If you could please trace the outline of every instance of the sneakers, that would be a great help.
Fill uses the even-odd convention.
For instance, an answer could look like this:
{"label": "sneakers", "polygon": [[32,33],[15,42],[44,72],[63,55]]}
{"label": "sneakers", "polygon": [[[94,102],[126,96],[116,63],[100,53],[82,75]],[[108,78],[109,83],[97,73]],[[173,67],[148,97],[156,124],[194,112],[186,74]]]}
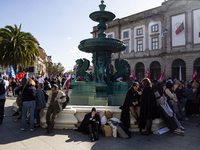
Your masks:
{"label": "sneakers", "polygon": [[173,131],[175,132],[173,133],[178,134],[184,134],[185,132],[180,129],[177,129]]}
{"label": "sneakers", "polygon": [[21,132],[22,131],[26,130],[24,128],[20,128]]}
{"label": "sneakers", "polygon": [[12,116],[16,116],[19,115],[19,112],[15,112]]}
{"label": "sneakers", "polygon": [[31,131],[32,132],[36,129],[34,128],[29,130]]}
{"label": "sneakers", "polygon": [[182,130],[184,130],[186,129],[182,126],[178,127]]}
{"label": "sneakers", "polygon": [[183,119],[185,120],[190,120],[187,118],[187,117]]}

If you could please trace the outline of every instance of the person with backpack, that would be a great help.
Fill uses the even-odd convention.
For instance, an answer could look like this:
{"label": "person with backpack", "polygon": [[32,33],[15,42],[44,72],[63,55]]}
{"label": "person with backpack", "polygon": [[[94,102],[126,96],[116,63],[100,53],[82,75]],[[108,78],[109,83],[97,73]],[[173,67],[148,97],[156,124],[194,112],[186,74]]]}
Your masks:
{"label": "person with backpack", "polygon": [[1,74],[0,76],[0,126],[2,124],[4,117],[4,109],[6,97],[6,93],[5,95],[6,89],[5,91],[6,87],[4,80],[1,78]]}
{"label": "person with backpack", "polygon": [[[46,117],[47,129],[46,134],[48,134],[52,132],[56,119],[57,115],[62,109],[62,102],[63,104],[66,100],[66,95],[60,90],[58,90],[58,86],[55,84],[53,84],[51,90],[50,94],[49,92],[48,105],[49,105],[47,110]],[[52,113],[52,118],[50,121],[50,117]]]}
{"label": "person with backpack", "polygon": [[36,123],[35,127],[39,127],[40,125],[40,114],[39,116],[40,111],[44,109],[46,106],[45,96],[43,90],[42,92],[43,84],[41,83],[39,83],[38,88],[36,92],[36,103],[35,116],[37,121],[37,125]]}

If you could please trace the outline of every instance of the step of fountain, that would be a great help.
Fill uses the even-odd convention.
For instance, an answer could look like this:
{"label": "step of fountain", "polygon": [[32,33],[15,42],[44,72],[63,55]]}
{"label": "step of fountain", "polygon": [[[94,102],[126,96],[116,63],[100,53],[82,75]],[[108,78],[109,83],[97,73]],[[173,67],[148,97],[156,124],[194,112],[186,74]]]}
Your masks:
{"label": "step of fountain", "polygon": [[[81,106],[69,105],[58,114],[54,128],[59,129],[73,129],[77,128],[74,125],[79,126],[85,115],[86,114],[90,112],[91,112],[92,107],[95,107],[93,106]],[[113,112],[113,117],[120,118],[121,113],[121,109],[119,109],[119,106],[95,106],[98,112],[108,110]],[[160,119],[156,119],[153,121],[152,130],[155,131],[165,126],[162,120]],[[46,126],[46,116],[47,108],[45,108],[43,112],[40,114],[41,120],[40,118],[41,124],[41,125],[44,129]],[[139,130],[137,126],[137,125],[134,124],[135,120],[130,113],[131,119],[131,125],[129,129],[131,131],[133,131],[138,132]],[[18,107],[16,103],[16,102],[13,103],[14,109],[15,111]]]}

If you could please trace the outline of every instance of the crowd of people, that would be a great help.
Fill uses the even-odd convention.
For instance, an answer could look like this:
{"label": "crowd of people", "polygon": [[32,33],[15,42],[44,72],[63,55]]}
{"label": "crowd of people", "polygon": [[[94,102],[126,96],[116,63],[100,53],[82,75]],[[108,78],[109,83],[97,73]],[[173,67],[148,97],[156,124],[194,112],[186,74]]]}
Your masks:
{"label": "crowd of people", "polygon": [[[176,81],[172,81],[171,77],[163,82],[155,80],[152,83],[148,78],[144,78],[141,82],[139,81],[134,81],[132,85],[129,89],[126,96],[123,106],[119,107],[122,109],[121,120],[126,126],[128,129],[130,126],[130,115],[129,110],[136,121],[135,124],[138,124],[139,130],[142,135],[148,135],[152,133],[151,129],[152,125],[152,121],[156,118],[162,118],[168,128],[172,131],[177,134],[184,134],[185,128],[181,125],[181,121],[186,120],[194,116],[199,116],[199,108],[200,90],[199,81],[195,81],[187,82],[175,80]],[[144,132],[141,131],[146,128]]]}
{"label": "crowd of people", "polygon": [[[40,113],[47,105],[48,107],[46,117],[47,128],[47,132],[45,133],[49,133],[52,131],[57,115],[62,108],[62,104],[66,102],[66,98],[68,94],[69,82],[67,82],[68,78],[62,78],[58,75],[54,77],[50,78],[45,78],[41,76],[29,78],[27,78],[26,74],[25,74],[21,81],[22,82],[20,82],[14,78],[9,79],[7,76],[3,76],[3,78],[0,77],[0,87],[6,91],[1,94],[0,95],[0,123],[1,125],[3,120],[4,114],[4,108],[6,97],[6,96],[11,96],[11,95],[9,95],[9,90],[12,91],[13,96],[17,98],[17,95],[22,94],[22,105],[20,105],[16,112],[12,115],[13,117],[18,116],[18,119],[21,119],[21,126],[20,128],[23,132],[25,129],[26,123],[30,124],[30,131],[34,131],[36,127],[40,127]],[[46,92],[47,90],[51,90],[47,96]],[[66,93],[62,92],[63,89],[66,89]],[[52,119],[50,119],[51,113],[52,115]],[[36,122],[35,124],[35,120],[36,118]],[[28,122],[27,120],[28,117]]]}
{"label": "crowd of people", "polygon": [[[181,121],[189,119],[194,116],[199,116],[199,108],[200,90],[199,81],[195,81],[187,82],[169,79],[161,82],[153,79],[152,83],[148,78],[144,78],[142,81],[138,80],[133,82],[126,95],[125,101],[120,108],[122,111],[120,121],[125,125],[127,129],[130,127],[130,114],[136,119],[135,124],[138,125],[138,129],[142,135],[150,135],[152,132],[152,123],[155,118],[162,118],[169,129],[176,134],[184,134],[185,128],[181,125]],[[40,127],[40,112],[48,105],[46,116],[47,129],[46,134],[51,133],[54,127],[55,121],[58,114],[62,109],[62,104],[66,102],[68,92],[69,80],[57,76],[50,79],[41,77],[33,78],[27,78],[26,74],[20,83],[15,79],[13,77],[10,81],[7,77],[0,78],[0,85],[3,85],[5,90],[4,94],[0,94],[0,124],[2,124],[4,114],[3,110],[6,98],[9,94],[9,88],[11,88],[13,96],[23,93],[23,103],[12,116],[17,116],[21,113],[20,120],[21,118],[21,125],[20,129],[24,132],[27,121],[27,111],[29,115],[30,131],[34,131],[36,127]],[[91,113],[87,114],[83,120],[79,130],[91,134],[91,141],[98,140],[98,133],[101,123],[101,121],[95,108],[92,108]],[[66,93],[62,92],[63,87],[66,87]],[[51,92],[47,95],[44,91],[51,90]],[[143,128],[146,131],[142,132]]]}

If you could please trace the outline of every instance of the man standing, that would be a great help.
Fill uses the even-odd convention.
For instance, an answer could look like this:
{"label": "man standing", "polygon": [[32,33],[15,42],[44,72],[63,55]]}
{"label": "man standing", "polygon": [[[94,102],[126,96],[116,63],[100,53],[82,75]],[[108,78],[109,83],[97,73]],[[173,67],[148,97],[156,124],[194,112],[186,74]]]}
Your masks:
{"label": "man standing", "polygon": [[[47,111],[46,118],[47,128],[47,132],[46,132],[47,134],[52,132],[55,122],[57,115],[60,111],[61,109],[62,111],[62,102],[63,104],[66,100],[66,97],[64,93],[62,91],[58,90],[58,86],[55,84],[53,84],[51,88],[51,92],[49,94],[48,102],[47,102],[49,106]],[[52,118],[50,122],[50,117],[52,113]]]}
{"label": "man standing", "polygon": [[44,80],[42,76],[40,76],[38,80],[39,83],[44,84]]}
{"label": "man standing", "polygon": [[25,73],[24,78],[22,78],[21,85],[24,86],[25,85],[27,81],[26,75]]}
{"label": "man standing", "polygon": [[5,91],[6,87],[4,80],[1,78],[1,74],[0,77],[0,126],[2,124],[4,117],[4,108],[6,97]]}

